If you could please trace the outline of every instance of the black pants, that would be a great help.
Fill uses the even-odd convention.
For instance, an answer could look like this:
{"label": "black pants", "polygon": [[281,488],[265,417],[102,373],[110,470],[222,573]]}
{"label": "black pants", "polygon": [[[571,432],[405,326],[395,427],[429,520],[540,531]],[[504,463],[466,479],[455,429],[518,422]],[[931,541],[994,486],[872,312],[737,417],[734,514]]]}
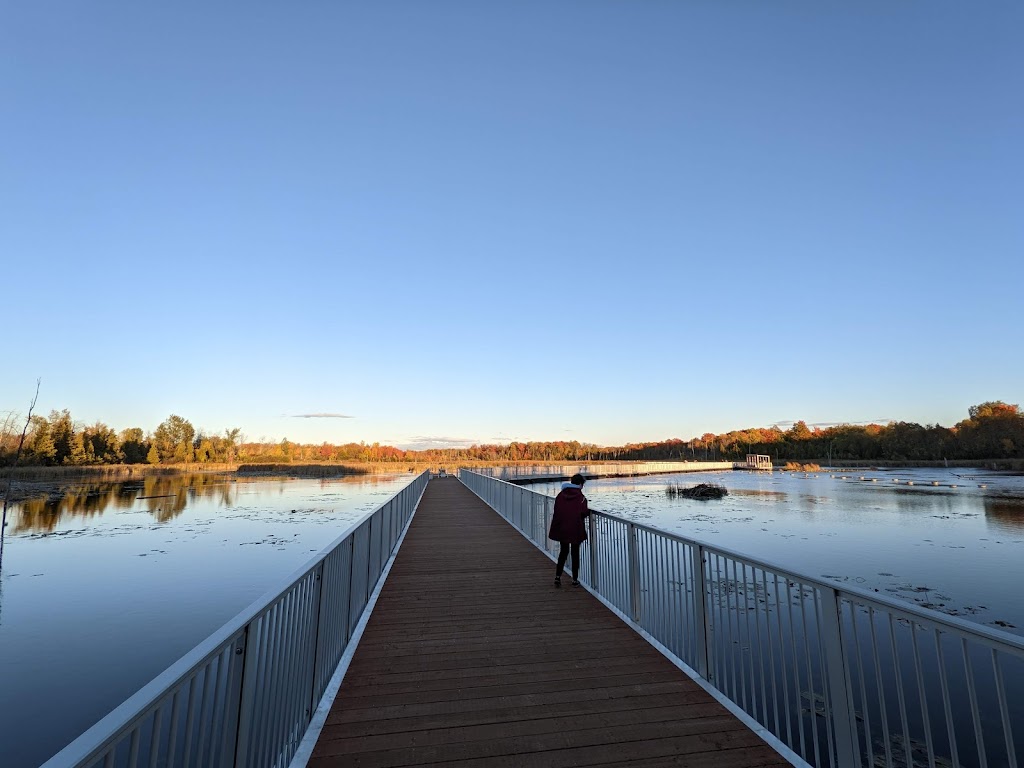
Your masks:
{"label": "black pants", "polygon": [[566,561],[571,551],[571,566],[573,579],[578,581],[579,571],[580,543],[559,542],[560,548],[556,570],[556,579],[562,575]]}

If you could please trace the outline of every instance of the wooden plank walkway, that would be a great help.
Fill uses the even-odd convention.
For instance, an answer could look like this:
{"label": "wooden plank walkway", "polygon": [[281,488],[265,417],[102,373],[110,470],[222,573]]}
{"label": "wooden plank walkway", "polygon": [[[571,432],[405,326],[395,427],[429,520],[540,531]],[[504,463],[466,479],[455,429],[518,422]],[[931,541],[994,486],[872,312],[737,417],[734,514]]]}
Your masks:
{"label": "wooden plank walkway", "polygon": [[553,587],[553,563],[453,477],[431,481],[371,617],[309,762],[313,768],[411,766],[680,766],[787,766],[787,762],[583,588]]}

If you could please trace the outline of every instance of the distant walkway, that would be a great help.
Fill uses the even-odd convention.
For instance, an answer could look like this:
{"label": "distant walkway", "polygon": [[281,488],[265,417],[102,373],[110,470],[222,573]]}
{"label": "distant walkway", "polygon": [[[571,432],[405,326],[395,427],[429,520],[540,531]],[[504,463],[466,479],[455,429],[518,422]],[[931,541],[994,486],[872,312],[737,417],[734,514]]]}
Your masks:
{"label": "distant walkway", "polygon": [[583,588],[553,587],[553,563],[454,478],[431,480],[368,624],[309,763],[314,768],[333,766],[588,766],[786,766],[787,762]]}

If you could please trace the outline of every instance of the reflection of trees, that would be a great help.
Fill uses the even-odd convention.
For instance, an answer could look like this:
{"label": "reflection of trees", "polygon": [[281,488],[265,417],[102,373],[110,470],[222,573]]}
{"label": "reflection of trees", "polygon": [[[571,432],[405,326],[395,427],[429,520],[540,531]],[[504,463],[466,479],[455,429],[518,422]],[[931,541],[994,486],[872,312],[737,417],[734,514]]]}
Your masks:
{"label": "reflection of trees", "polygon": [[985,496],[983,500],[987,522],[1002,530],[1010,532],[1017,533],[1024,529],[1024,499],[1008,497]]}
{"label": "reflection of trees", "polygon": [[13,534],[54,531],[63,518],[78,518],[87,519],[100,516],[108,510],[129,510],[141,499],[144,503],[144,507],[159,523],[167,522],[179,516],[186,508],[191,498],[218,498],[220,505],[232,507],[234,499],[234,484],[230,478],[213,474],[147,476],[140,481],[87,483],[61,488],[41,497],[24,501],[17,505]]}
{"label": "reflection of trees", "polygon": [[[53,532],[62,519],[73,518],[87,519],[100,516],[109,511],[143,509],[161,524],[177,518],[196,498],[212,499],[223,507],[234,507],[239,481],[234,475],[203,473],[187,475],[150,475],[126,481],[81,483],[54,487],[49,493],[17,504],[11,525],[13,534]],[[322,478],[319,483],[322,491],[341,484],[372,485],[394,483],[394,475],[350,475],[342,477]],[[281,494],[285,493],[289,480],[278,477],[266,478],[245,478],[241,483],[253,483],[273,487]]]}

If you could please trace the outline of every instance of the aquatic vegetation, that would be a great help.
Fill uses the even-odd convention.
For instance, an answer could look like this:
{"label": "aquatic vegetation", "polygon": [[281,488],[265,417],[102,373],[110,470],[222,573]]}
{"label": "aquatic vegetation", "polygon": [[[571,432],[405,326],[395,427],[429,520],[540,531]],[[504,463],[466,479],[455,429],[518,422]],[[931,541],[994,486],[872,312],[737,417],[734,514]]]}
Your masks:
{"label": "aquatic vegetation", "polygon": [[728,490],[722,485],[710,483],[703,483],[693,486],[683,486],[676,484],[671,484],[666,487],[665,492],[669,498],[689,498],[703,500],[719,499],[728,495]]}

